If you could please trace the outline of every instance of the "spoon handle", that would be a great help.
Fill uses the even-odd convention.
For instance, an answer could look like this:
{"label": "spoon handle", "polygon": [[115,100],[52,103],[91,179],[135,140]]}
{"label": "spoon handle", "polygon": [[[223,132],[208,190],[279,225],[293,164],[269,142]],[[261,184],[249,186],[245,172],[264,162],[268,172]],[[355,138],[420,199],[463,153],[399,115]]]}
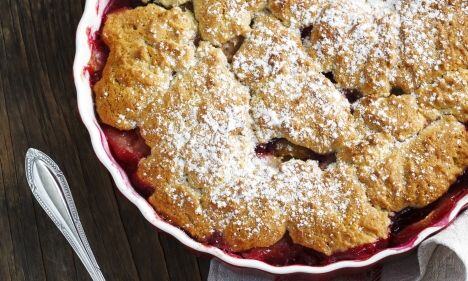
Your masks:
{"label": "spoon handle", "polygon": [[65,237],[80,259],[89,273],[93,281],[106,281],[98,265],[90,247],[80,221],[67,181],[59,167],[52,159],[42,152],[38,150],[30,148],[26,153],[25,166],[27,180],[33,194],[40,205]]}

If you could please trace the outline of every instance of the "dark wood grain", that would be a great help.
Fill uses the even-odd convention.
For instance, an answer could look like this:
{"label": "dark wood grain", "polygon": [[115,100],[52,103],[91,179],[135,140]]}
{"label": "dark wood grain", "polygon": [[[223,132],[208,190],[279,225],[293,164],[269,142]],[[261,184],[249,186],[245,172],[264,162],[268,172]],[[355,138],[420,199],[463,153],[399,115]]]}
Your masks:
{"label": "dark wood grain", "polygon": [[85,230],[107,280],[206,280],[210,261],[196,257],[171,237],[159,234],[115,188],[109,175],[94,155],[87,133],[78,116],[72,72],[72,65],[75,48],[75,31],[84,6],[84,0],[0,0],[0,280],[89,280],[86,271],[65,240],[32,197],[24,177],[24,156],[28,147],[35,147],[51,155],[61,166],[70,184]]}

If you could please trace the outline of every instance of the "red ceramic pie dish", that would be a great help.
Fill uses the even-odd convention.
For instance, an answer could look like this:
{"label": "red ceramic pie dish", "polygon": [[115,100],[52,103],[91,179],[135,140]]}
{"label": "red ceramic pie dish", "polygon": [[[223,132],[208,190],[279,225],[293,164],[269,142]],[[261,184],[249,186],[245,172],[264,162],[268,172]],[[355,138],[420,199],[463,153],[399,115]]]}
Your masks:
{"label": "red ceramic pie dish", "polygon": [[88,0],[76,34],[76,53],[74,65],[74,76],[77,92],[79,111],[82,119],[89,132],[96,155],[112,175],[120,192],[138,207],[144,217],[159,230],[173,236],[185,245],[197,252],[216,257],[230,265],[261,270],[268,273],[282,275],[299,274],[314,278],[330,276],[345,270],[360,270],[373,266],[385,259],[406,253],[414,249],[425,239],[449,225],[468,204],[468,179],[466,173],[450,189],[448,193],[435,202],[422,209],[406,209],[395,215],[391,227],[391,233],[388,239],[360,247],[328,257],[299,245],[295,245],[286,237],[271,247],[263,249],[254,249],[247,252],[234,254],[223,250],[220,241],[214,236],[208,245],[196,241],[180,229],[162,219],[144,197],[148,194],[144,186],[131,178],[134,166],[147,152],[144,144],[135,132],[121,132],[100,123],[96,115],[93,99],[92,86],[99,78],[99,69],[95,65],[102,65],[106,58],[106,49],[100,40],[99,33],[105,15],[111,10],[131,5],[131,0]]}

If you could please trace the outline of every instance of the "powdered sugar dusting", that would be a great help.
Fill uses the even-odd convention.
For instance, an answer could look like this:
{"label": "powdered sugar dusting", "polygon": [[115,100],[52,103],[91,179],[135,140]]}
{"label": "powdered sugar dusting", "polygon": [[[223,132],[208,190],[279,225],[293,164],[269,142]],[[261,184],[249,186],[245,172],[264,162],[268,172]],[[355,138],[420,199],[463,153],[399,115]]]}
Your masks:
{"label": "powdered sugar dusting", "polygon": [[[443,43],[445,33],[431,22],[454,23],[460,15],[459,6],[444,5],[431,0],[375,0],[343,1],[305,0],[246,1],[240,0],[194,1],[194,6],[199,32],[204,40],[196,47],[190,11],[158,9],[146,19],[158,23],[147,25],[134,15],[132,20],[140,21],[142,34],[154,43],[139,49],[131,40],[118,39],[120,35],[133,32],[131,28],[114,30],[120,47],[111,46],[111,52],[124,51],[133,67],[127,74],[132,84],[118,79],[111,81],[133,95],[118,111],[108,105],[122,103],[120,92],[103,91],[98,111],[106,123],[124,129],[120,124],[140,128],[143,137],[152,150],[150,155],[139,163],[138,177],[156,189],[150,201],[160,214],[201,240],[220,232],[227,247],[235,251],[271,246],[288,232],[293,241],[329,255],[388,236],[389,212],[408,206],[421,206],[435,200],[468,165],[466,129],[451,115],[466,121],[466,107],[453,101],[467,101],[466,75],[455,78],[451,74],[441,80],[433,80],[437,72],[455,69],[452,73],[462,73],[457,67],[467,62],[456,57],[460,44],[451,41],[439,48],[427,44]],[[255,152],[256,145],[280,137],[321,154],[337,153],[337,161],[325,168],[320,167],[318,161],[292,159],[283,163],[274,156],[259,157]],[[146,94],[155,77],[151,74],[166,64],[164,88],[149,96],[139,94],[143,89]],[[229,60],[218,47],[238,36],[246,37]],[[349,88],[360,89],[365,97],[351,105],[342,92]],[[300,29],[311,25],[312,33],[302,42]],[[320,72],[332,71],[338,83],[334,84]],[[391,95],[393,86],[400,86],[405,93],[400,96]],[[167,37],[160,38],[154,28],[164,29]],[[109,61],[106,68],[118,68],[118,61]],[[168,13],[179,21],[161,21]],[[115,16],[125,20],[130,12],[126,11]],[[133,12],[155,9],[151,4]],[[441,89],[446,83],[451,85],[432,95],[433,88]],[[115,119],[105,118],[107,114],[116,115]],[[184,41],[183,47],[171,43]],[[444,177],[429,177],[440,172]],[[408,28],[417,23],[417,29]],[[439,150],[447,150],[443,156]]]}

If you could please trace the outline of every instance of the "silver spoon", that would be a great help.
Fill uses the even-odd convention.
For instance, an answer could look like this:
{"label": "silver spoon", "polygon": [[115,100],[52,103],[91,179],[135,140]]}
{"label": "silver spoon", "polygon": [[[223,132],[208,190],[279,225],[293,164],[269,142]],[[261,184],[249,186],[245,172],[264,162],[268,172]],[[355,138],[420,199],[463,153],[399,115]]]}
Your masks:
{"label": "silver spoon", "polygon": [[26,153],[25,166],[27,180],[33,194],[38,202],[62,233],[75,251],[89,273],[93,281],[106,281],[98,265],[90,247],[80,221],[72,196],[69,186],[62,172],[56,163],[52,159],[42,152],[31,147]]}

